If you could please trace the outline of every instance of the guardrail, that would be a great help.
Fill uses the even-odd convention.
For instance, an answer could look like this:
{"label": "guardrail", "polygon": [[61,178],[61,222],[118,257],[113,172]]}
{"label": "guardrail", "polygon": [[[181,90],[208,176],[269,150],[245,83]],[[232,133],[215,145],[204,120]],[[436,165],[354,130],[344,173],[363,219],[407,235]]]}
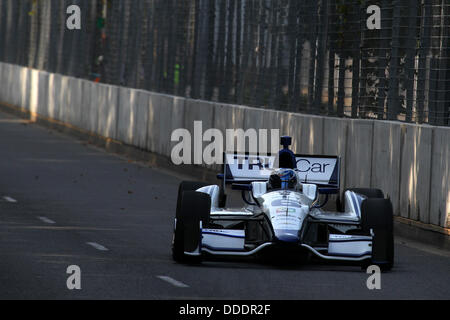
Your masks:
{"label": "guardrail", "polygon": [[[194,121],[203,121],[203,131],[213,127],[222,130],[240,128],[246,130],[251,128],[279,129],[281,135],[289,135],[294,137],[293,151],[302,154],[327,154],[342,156],[341,180],[343,188],[356,187],[380,187],[391,199],[397,216],[446,228],[450,227],[450,128],[384,121],[345,119],[315,116],[188,99],[129,88],[103,84],[61,75],[44,72],[15,65],[0,63],[0,102],[18,106],[44,117],[55,119],[93,133],[169,157],[174,144],[170,141],[173,130],[184,127],[192,132]],[[217,170],[217,165],[209,167]]]}

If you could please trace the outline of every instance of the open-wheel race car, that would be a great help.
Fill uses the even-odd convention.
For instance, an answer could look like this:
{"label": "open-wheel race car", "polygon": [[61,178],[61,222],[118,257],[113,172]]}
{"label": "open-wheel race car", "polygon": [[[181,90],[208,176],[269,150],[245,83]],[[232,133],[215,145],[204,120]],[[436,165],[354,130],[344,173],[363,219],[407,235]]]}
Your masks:
{"label": "open-wheel race car", "polygon": [[[340,158],[335,156],[304,156],[296,155],[289,149],[291,137],[281,137],[283,147],[278,155],[224,154],[223,172],[217,176],[222,180],[221,185],[210,185],[199,182],[182,182],[179,187],[172,250],[174,260],[181,262],[199,261],[211,255],[222,256],[252,256],[270,250],[290,251],[294,254],[301,252],[326,260],[350,261],[365,266],[373,264],[379,266],[383,270],[390,270],[394,262],[393,213],[391,201],[384,198],[382,190],[363,188],[345,190],[339,210],[333,212],[322,210],[331,194],[340,194]],[[233,190],[241,190],[244,207],[237,209],[226,208],[226,185],[231,185]]]}

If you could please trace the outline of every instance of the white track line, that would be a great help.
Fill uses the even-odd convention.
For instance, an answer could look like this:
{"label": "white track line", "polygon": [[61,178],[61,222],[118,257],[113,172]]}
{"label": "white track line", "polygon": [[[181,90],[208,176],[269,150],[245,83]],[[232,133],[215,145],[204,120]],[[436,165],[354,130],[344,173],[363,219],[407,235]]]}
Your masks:
{"label": "white track line", "polygon": [[55,221],[52,220],[46,217],[37,217],[38,219],[45,223],[50,224],[55,224]]}
{"label": "white track line", "polygon": [[93,242],[87,242],[86,244],[90,245],[91,246],[100,251],[107,251],[109,250],[105,247],[97,243]]}
{"label": "white track line", "polygon": [[189,286],[185,284],[170,277],[166,276],[158,276],[156,277],[171,284],[174,286],[182,288],[186,288],[189,287]]}
{"label": "white track line", "polygon": [[8,196],[5,196],[2,198],[8,202],[13,203],[17,203],[18,201]]}

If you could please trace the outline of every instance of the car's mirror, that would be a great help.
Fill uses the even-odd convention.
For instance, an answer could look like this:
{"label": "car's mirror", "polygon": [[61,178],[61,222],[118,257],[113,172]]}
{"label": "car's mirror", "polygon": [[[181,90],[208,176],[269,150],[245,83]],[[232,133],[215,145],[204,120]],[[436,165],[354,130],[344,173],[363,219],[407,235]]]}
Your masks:
{"label": "car's mirror", "polygon": [[313,184],[304,184],[302,185],[303,189],[303,194],[307,197],[313,201],[316,200],[317,196],[318,188],[317,190],[317,185]]}
{"label": "car's mirror", "polygon": [[267,183],[265,182],[253,182],[252,185],[252,190],[253,196],[255,199],[260,197],[266,193],[267,193]]}

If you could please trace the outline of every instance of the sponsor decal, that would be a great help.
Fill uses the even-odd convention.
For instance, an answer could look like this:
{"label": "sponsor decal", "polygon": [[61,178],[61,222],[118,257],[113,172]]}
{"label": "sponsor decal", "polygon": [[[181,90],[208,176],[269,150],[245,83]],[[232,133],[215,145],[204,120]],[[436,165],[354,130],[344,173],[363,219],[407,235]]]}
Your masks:
{"label": "sponsor decal", "polygon": [[285,206],[283,207],[299,208],[301,207],[300,203],[293,201],[288,200],[284,200],[278,199],[279,200],[274,200],[271,204],[272,206],[276,207]]}
{"label": "sponsor decal", "polygon": [[297,211],[293,208],[278,208],[277,210],[276,208],[276,213],[279,214],[287,214],[291,213],[292,214],[296,212]]}

